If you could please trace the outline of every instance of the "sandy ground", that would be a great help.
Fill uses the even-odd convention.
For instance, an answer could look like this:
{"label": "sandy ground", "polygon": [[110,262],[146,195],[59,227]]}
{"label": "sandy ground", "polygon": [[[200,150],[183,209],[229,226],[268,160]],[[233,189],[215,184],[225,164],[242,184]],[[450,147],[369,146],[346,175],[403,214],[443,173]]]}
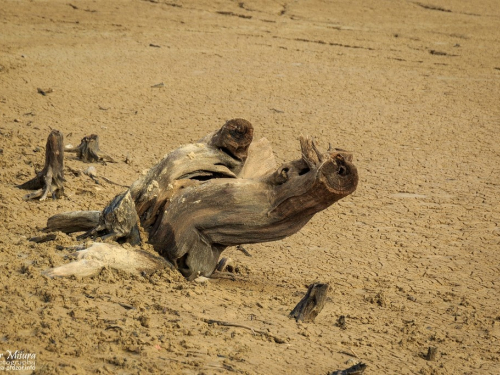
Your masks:
{"label": "sandy ground", "polygon": [[[500,9],[496,0],[468,1],[303,1],[113,0],[2,0],[0,8],[0,355],[17,350],[36,355],[36,374],[138,373],[185,374],[325,374],[363,362],[369,366],[365,374],[500,374],[500,167]],[[256,138],[268,137],[280,162],[300,157],[298,135],[315,135],[324,146],[332,145],[353,151],[361,180],[355,193],[317,215],[300,233],[278,242],[247,246],[252,258],[233,248],[225,252],[239,263],[242,271],[235,280],[217,279],[204,284],[188,283],[174,272],[165,271],[146,277],[104,269],[98,277],[48,280],[42,271],[68,262],[56,245],[76,244],[72,237],[60,234],[55,241],[36,245],[27,239],[40,233],[48,217],[57,212],[103,208],[123,188],[70,173],[68,168],[79,170],[89,167],[70,155],[66,157],[66,199],[23,202],[25,192],[14,186],[28,180],[43,166],[45,142],[51,128],[64,132],[65,144],[77,145],[83,136],[98,133],[102,149],[114,156],[120,163],[96,166],[98,174],[127,186],[171,149],[198,139],[234,117],[246,118],[256,127]],[[314,323],[297,323],[287,315],[314,281],[330,283],[329,302]],[[202,319],[220,319],[270,333],[265,336],[244,328],[209,325]],[[430,345],[439,351],[435,362],[422,358]],[[336,324],[341,314],[347,318],[345,330]],[[54,90],[44,97],[36,89]]]}

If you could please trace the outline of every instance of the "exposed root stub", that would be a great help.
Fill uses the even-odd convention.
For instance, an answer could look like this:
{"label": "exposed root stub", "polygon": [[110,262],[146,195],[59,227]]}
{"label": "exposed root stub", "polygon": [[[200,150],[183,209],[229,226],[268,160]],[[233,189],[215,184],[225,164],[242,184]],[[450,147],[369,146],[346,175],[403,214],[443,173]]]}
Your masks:
{"label": "exposed root stub", "polygon": [[64,162],[63,137],[61,132],[57,130],[52,130],[48,137],[46,145],[45,162],[44,168],[32,179],[16,187],[21,189],[32,190],[36,190],[35,192],[25,195],[23,199],[26,200],[35,199],[39,198],[40,202],[44,200],[50,195],[53,199],[60,198],[64,195],[64,170],[63,172]]}
{"label": "exposed root stub", "polygon": [[138,217],[129,190],[125,192],[116,196],[100,215],[98,224],[86,233],[77,238],[80,239],[101,237],[103,241],[115,241],[120,243],[127,242],[134,246],[141,243],[140,233],[138,226]]}

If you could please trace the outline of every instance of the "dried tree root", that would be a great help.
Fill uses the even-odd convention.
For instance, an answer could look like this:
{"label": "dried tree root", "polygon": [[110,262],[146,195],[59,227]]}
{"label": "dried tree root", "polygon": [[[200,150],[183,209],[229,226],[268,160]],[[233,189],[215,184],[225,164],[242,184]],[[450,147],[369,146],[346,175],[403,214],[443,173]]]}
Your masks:
{"label": "dried tree root", "polygon": [[317,315],[320,313],[324,306],[326,299],[329,286],[328,284],[313,283],[309,286],[306,294],[303,298],[292,311],[289,316],[296,319],[296,321],[313,322]]}
{"label": "dried tree root", "polygon": [[79,159],[87,163],[97,162],[101,161],[114,163],[116,162],[112,157],[105,153],[100,150],[99,145],[99,138],[97,134],[92,134],[89,136],[85,136],[81,141],[80,145],[76,147],[72,148],[66,149],[66,152],[76,153],[78,158]]}
{"label": "dried tree root", "polygon": [[64,162],[63,137],[62,133],[57,130],[52,130],[48,137],[46,145],[45,162],[44,168],[32,179],[18,186],[19,189],[36,190],[35,192],[25,195],[23,199],[27,200],[39,198],[40,201],[45,200],[49,194],[50,194],[53,199],[62,197],[64,193],[64,170],[63,172]]}
{"label": "dried tree root", "polygon": [[279,240],[296,233],[318,212],[354,192],[358,182],[357,168],[351,163],[352,155],[344,151],[332,150],[322,153],[311,138],[300,137],[301,158],[284,164],[277,168],[271,147],[265,139],[251,144],[254,129],[247,120],[233,119],[224,124],[222,128],[196,143],[183,146],[171,152],[145,175],[132,184],[128,190],[115,198],[103,211],[99,219],[99,223],[84,236],[101,236],[104,240],[127,241],[136,244],[139,240],[138,222],[149,235],[149,241],[157,252],[171,262],[187,279],[192,280],[199,276],[209,277],[214,271],[221,253],[226,247]]}

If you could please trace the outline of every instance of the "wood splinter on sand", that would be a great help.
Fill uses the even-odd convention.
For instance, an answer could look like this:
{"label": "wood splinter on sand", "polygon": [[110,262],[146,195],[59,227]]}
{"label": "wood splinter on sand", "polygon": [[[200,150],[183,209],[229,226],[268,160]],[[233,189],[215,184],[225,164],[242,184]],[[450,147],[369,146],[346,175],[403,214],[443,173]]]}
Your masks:
{"label": "wood splinter on sand", "polygon": [[329,288],[329,284],[314,283],[309,286],[305,296],[301,300],[292,311],[289,316],[296,319],[296,321],[313,322],[316,317],[322,310],[326,301],[327,293]]}
{"label": "wood splinter on sand", "polygon": [[[133,183],[127,191],[115,197],[109,205],[100,213],[97,224],[90,230],[86,224],[77,229],[73,223],[67,223],[60,215],[73,215],[74,220],[81,214],[75,213],[57,214],[48,221],[46,231],[60,230],[67,233],[87,230],[85,236],[96,237],[109,241],[136,243],[141,242],[139,226],[143,229],[156,252],[167,260],[190,281],[200,276],[208,277],[214,272],[221,254],[227,247],[282,239],[299,231],[315,214],[355,191],[358,180],[356,167],[352,163],[352,155],[346,151],[336,150],[320,151],[311,137],[300,137],[301,158],[277,166],[270,144],[265,138],[253,143],[253,126],[245,119],[233,119],[228,121],[219,129],[195,143],[182,146],[169,153],[143,176]],[[69,228],[64,228],[65,221]]]}
{"label": "wood splinter on sand", "polygon": [[49,195],[54,199],[63,197],[64,191],[64,161],[63,140],[63,136],[61,132],[57,130],[52,130],[47,139],[45,157],[45,164],[43,169],[32,179],[16,187],[21,189],[32,190],[36,190],[35,192],[25,195],[23,199],[27,200],[39,198],[40,201],[45,200]]}

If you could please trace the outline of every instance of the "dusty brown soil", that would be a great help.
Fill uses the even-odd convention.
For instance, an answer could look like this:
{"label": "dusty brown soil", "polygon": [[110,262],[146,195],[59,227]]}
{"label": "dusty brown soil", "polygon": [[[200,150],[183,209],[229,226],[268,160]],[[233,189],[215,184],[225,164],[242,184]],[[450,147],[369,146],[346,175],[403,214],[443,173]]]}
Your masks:
{"label": "dusty brown soil", "polygon": [[[0,329],[0,353],[17,350],[36,354],[36,374],[135,373],[190,374],[324,374],[363,362],[369,366],[365,374],[500,374],[500,178],[500,9],[496,0],[468,1],[296,1],[285,3],[267,1],[123,0],[96,1],[82,0],[2,0],[0,7]],[[353,151],[361,179],[357,192],[318,215],[299,233],[282,241],[248,246],[251,258],[233,248],[226,251],[242,268],[236,279],[212,280],[205,284],[189,283],[173,272],[161,272],[148,277],[120,273],[107,268],[94,278],[50,280],[41,275],[45,269],[68,262],[56,245],[75,244],[73,237],[59,234],[56,241],[36,245],[27,239],[40,233],[50,215],[58,212],[101,208],[123,188],[102,181],[99,185],[84,175],[78,177],[68,171],[88,168],[69,154],[66,158],[66,199],[23,202],[25,192],[15,188],[43,166],[45,141],[52,127],[65,133],[65,144],[77,145],[84,135],[99,134],[102,148],[120,163],[95,166],[99,175],[127,186],[171,149],[200,138],[234,116],[250,120],[256,129],[256,138],[268,137],[279,160],[299,158],[298,134],[314,135],[322,142]],[[299,324],[286,317],[314,280],[331,284],[328,302],[315,323]],[[218,319],[269,332],[271,336],[254,333],[246,328],[209,325],[202,319]],[[431,345],[439,350],[435,362],[422,358]],[[347,318],[345,330],[335,325],[342,314]],[[36,89],[54,90],[44,97]]]}

